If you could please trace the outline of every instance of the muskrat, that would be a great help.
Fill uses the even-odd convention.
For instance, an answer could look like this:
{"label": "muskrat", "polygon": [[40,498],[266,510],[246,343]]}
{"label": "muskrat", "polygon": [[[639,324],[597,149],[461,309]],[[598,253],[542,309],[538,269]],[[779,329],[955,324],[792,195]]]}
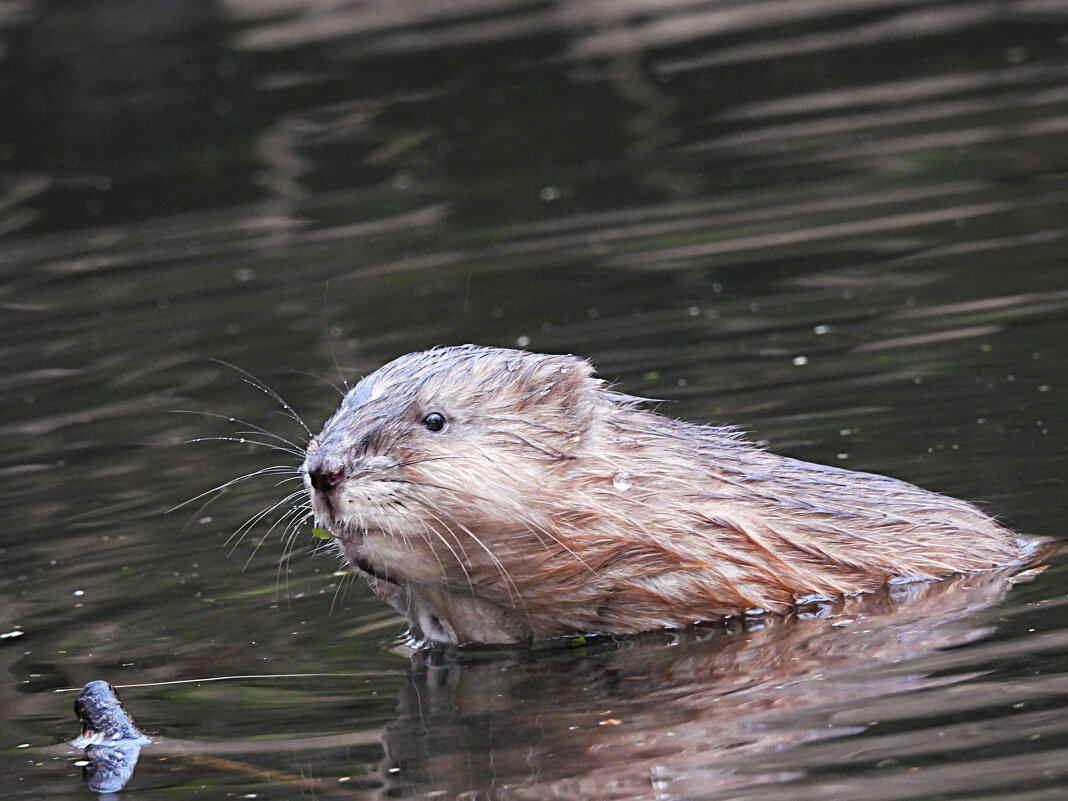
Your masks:
{"label": "muskrat", "polygon": [[781,613],[804,601],[877,590],[893,580],[929,580],[1003,566],[1022,557],[1026,544],[970,504],[895,479],[778,456],[746,440],[735,428],[691,424],[645,409],[643,400],[611,389],[583,358],[465,345],[404,355],[358,381],[319,435],[310,440],[302,470],[318,526],[332,532],[346,561],[362,570],[372,590],[406,617],[414,637],[426,643],[503,643],[573,634],[624,634],[758,612]]}

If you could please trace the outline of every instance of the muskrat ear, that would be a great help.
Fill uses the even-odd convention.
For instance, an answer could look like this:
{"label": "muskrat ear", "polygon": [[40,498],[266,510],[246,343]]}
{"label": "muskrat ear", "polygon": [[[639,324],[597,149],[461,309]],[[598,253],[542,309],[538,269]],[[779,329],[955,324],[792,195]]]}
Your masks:
{"label": "muskrat ear", "polygon": [[603,407],[605,400],[603,389],[604,381],[595,377],[595,369],[591,362],[581,358],[569,355],[548,357],[540,370],[541,403],[554,403],[568,418],[578,423],[588,423],[597,409]]}

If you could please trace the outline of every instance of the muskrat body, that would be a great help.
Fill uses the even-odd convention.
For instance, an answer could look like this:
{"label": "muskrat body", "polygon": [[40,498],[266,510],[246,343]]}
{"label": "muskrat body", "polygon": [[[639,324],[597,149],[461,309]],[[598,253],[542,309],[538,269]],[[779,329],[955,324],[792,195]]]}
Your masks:
{"label": "muskrat body", "polygon": [[933,579],[1005,565],[1022,557],[1023,543],[973,506],[891,478],[808,463],[767,452],[730,428],[689,424],[641,408],[642,400],[611,390],[584,359],[467,345],[400,356],[359,382],[309,447],[303,469],[318,525],[335,535],[345,560],[363,570],[372,589],[407,618],[414,636],[428,642],[510,642],[571,634],[617,634],[672,627],[760,610],[780,613],[811,597],[834,597],[878,589],[894,579]]}

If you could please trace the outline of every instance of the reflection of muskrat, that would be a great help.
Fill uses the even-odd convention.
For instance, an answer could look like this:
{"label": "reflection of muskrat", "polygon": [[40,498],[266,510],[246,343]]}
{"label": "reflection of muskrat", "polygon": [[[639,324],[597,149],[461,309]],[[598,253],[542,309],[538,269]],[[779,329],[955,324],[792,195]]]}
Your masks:
{"label": "reflection of muskrat", "polygon": [[755,610],[784,611],[800,600],[874,590],[894,578],[927,579],[997,567],[1022,557],[1024,544],[972,506],[894,479],[798,461],[764,451],[728,428],[693,425],[641,409],[639,399],[610,390],[583,359],[463,345],[402,356],[360,381],[308,447],[304,470],[317,522],[334,534],[346,559],[363,570],[372,589],[407,617],[415,635],[431,642],[508,642],[573,633],[625,633],[690,623]]}

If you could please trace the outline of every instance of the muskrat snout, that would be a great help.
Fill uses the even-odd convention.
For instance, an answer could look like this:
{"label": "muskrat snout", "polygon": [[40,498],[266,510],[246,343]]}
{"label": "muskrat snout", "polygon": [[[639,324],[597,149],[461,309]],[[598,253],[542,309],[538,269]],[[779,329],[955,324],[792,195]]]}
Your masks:
{"label": "muskrat snout", "polygon": [[340,469],[335,469],[321,463],[316,465],[309,464],[307,471],[312,488],[324,493],[328,493],[345,479],[345,472]]}
{"label": "muskrat snout", "polygon": [[339,489],[349,474],[339,459],[332,459],[317,447],[314,451],[310,449],[303,469],[307,477],[304,485],[310,489],[313,499],[313,503],[327,518],[333,518],[336,512],[339,493],[343,490]]}

